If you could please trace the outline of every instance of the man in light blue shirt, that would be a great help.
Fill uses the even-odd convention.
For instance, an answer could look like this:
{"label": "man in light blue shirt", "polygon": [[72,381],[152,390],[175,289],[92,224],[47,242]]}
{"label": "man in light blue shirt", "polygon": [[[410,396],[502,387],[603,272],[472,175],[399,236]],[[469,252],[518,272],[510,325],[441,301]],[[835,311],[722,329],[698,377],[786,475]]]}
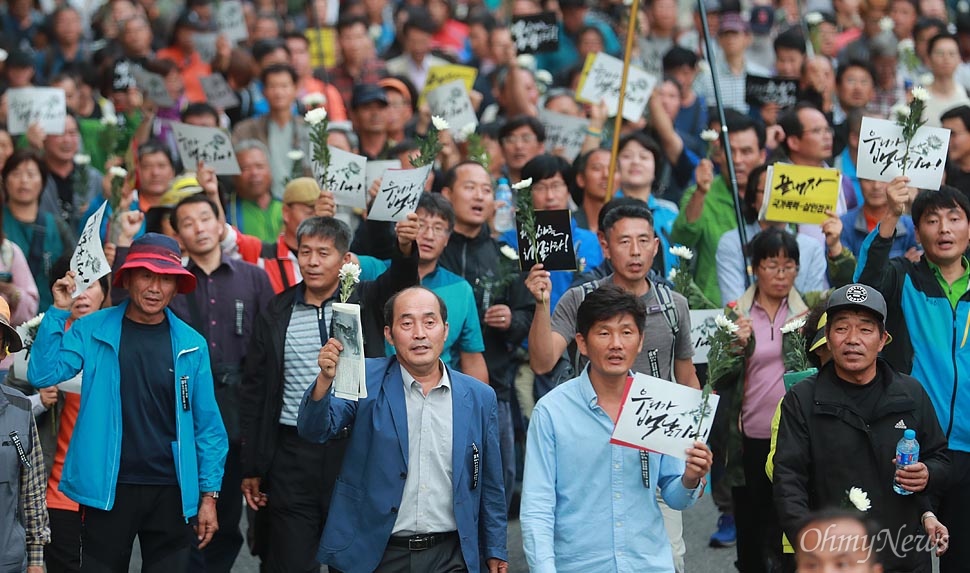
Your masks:
{"label": "man in light blue shirt", "polygon": [[635,449],[609,443],[619,413],[631,367],[642,346],[647,309],[639,298],[610,285],[588,293],[578,312],[576,342],[579,350],[591,360],[582,375],[557,387],[539,401],[530,420],[520,516],[525,553],[532,573],[587,571],[608,572],[669,573],[674,571],[673,557],[656,494],[657,489],[670,507],[681,511],[692,505],[703,491],[703,477],[711,468],[712,454],[706,445],[696,441],[686,452],[686,461],[653,453],[643,455]]}

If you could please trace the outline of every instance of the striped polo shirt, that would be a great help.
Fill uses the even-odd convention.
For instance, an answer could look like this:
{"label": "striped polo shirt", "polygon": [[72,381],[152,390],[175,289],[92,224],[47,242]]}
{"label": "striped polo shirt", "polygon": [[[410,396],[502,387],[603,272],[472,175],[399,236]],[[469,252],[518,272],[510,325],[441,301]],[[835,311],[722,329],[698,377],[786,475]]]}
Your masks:
{"label": "striped polo shirt", "polygon": [[320,370],[317,360],[320,349],[326,341],[328,328],[332,315],[331,301],[327,301],[321,308],[305,303],[302,290],[297,292],[292,309],[290,322],[286,332],[284,346],[283,395],[283,404],[279,420],[280,425],[296,426],[301,401],[307,388],[314,383]]}

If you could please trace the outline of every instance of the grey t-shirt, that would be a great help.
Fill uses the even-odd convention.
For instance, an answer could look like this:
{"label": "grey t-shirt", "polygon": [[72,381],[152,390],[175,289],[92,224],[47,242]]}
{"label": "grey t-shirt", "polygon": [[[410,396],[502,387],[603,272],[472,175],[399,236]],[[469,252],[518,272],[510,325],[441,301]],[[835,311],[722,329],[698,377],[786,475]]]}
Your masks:
{"label": "grey t-shirt", "polygon": [[[643,348],[633,366],[634,371],[651,375],[650,354],[655,349],[662,379],[673,380],[672,366],[670,358],[672,348],[675,359],[689,359],[693,356],[694,350],[690,335],[691,330],[688,304],[686,298],[678,293],[671,291],[672,298],[676,309],[679,331],[675,339],[672,331],[662,311],[655,293],[656,286],[650,282],[650,290],[640,298],[647,307],[647,315]],[[561,335],[568,341],[573,341],[576,333],[576,316],[580,305],[585,298],[583,287],[579,286],[570,289],[560,298],[552,315],[552,331]],[[599,281],[598,285],[613,284],[612,274]],[[582,367],[587,361],[584,356],[581,360]]]}

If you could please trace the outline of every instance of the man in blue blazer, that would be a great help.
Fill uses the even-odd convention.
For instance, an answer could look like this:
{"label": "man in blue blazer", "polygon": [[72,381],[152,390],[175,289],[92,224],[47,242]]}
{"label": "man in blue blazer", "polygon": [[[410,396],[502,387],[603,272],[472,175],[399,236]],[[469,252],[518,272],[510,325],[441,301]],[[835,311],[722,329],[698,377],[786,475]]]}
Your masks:
{"label": "man in blue blazer", "polygon": [[333,397],[330,392],[343,346],[332,337],[317,356],[321,372],[305,394],[298,418],[298,432],[305,440],[325,442],[347,425],[353,426],[343,465],[335,487],[329,516],[320,544],[317,560],[347,573],[464,571],[498,573],[507,571],[507,519],[498,434],[496,396],[489,386],[446,367],[439,358],[448,332],[446,305],[435,293],[422,286],[399,291],[385,306],[385,337],[398,353],[395,357],[366,360],[367,397],[356,401]]}

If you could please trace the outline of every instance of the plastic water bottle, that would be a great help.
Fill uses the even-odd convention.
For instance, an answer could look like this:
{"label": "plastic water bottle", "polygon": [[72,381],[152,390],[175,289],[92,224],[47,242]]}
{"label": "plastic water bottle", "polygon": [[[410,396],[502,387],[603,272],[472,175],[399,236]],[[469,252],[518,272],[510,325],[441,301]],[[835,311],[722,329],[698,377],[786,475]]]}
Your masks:
{"label": "plastic water bottle", "polygon": [[[896,465],[897,469],[919,462],[919,444],[916,439],[916,432],[912,429],[908,429],[904,431],[903,438],[897,443],[896,454]],[[893,490],[898,494],[903,495],[909,495],[913,493],[902,488],[894,478]]]}
{"label": "plastic water bottle", "polygon": [[508,179],[502,177],[498,182],[495,192],[495,201],[504,203],[497,207],[494,218],[494,230],[498,233],[503,233],[515,227],[514,198]]}

